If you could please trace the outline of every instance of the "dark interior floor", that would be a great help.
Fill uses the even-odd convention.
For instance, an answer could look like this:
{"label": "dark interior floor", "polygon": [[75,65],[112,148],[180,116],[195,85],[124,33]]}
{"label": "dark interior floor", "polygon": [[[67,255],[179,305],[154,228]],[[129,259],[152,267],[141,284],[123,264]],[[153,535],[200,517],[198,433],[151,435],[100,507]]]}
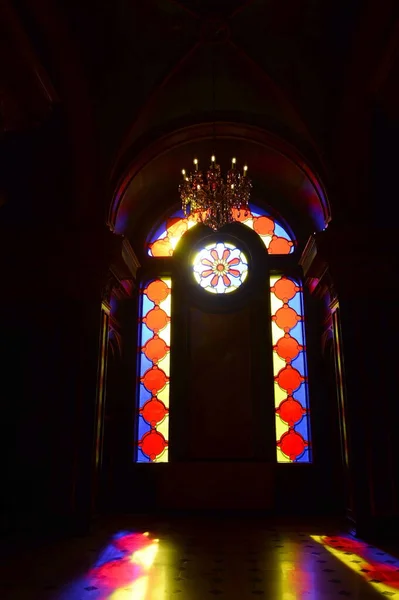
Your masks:
{"label": "dark interior floor", "polygon": [[37,544],[20,539],[7,556],[3,556],[1,567],[1,600],[161,600],[165,599],[202,600],[209,598],[225,598],[231,600],[259,598],[271,600],[328,600],[345,597],[362,600],[386,597],[399,599],[399,560],[386,552],[344,532],[337,523],[309,521],[300,525],[298,521],[229,517],[176,517],[163,519],[125,517],[97,521],[90,535]]}

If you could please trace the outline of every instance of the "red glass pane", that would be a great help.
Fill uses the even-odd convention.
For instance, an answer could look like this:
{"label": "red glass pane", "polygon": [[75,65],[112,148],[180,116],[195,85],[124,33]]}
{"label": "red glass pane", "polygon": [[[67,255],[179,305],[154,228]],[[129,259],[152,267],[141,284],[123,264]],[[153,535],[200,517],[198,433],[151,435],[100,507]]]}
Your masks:
{"label": "red glass pane", "polygon": [[170,289],[167,284],[163,281],[158,279],[153,281],[149,285],[144,291],[148,298],[156,304],[158,304],[167,298],[170,292]]}
{"label": "red glass pane", "polygon": [[253,221],[253,227],[254,231],[260,235],[273,235],[275,227],[275,224],[273,220],[265,216],[261,216],[259,217],[255,217]]}
{"label": "red glass pane", "polygon": [[152,431],[146,433],[139,442],[139,446],[145,455],[147,455],[151,460],[155,460],[163,452],[167,445],[166,441],[162,434],[155,430],[150,430]]}
{"label": "red glass pane", "polygon": [[271,318],[276,322],[277,326],[287,332],[295,326],[299,320],[301,320],[300,316],[296,312],[296,311],[287,305],[285,305],[277,310],[275,315]]}
{"label": "red glass pane", "polygon": [[154,363],[156,363],[166,356],[169,350],[169,348],[164,340],[155,335],[154,337],[147,341],[147,342],[143,348],[143,351],[147,358]]}
{"label": "red glass pane", "polygon": [[164,372],[164,371],[155,366],[145,372],[141,380],[143,384],[146,388],[149,391],[155,396],[159,391],[163,389],[168,380],[168,378]]}
{"label": "red glass pane", "polygon": [[298,343],[298,341],[287,333],[283,337],[279,339],[274,347],[274,349],[281,358],[287,362],[290,362],[296,358],[303,347]]}
{"label": "red glass pane", "polygon": [[293,298],[300,289],[292,280],[285,277],[281,277],[275,284],[270,290],[276,295],[276,297],[286,303]]}
{"label": "red glass pane", "polygon": [[289,254],[293,245],[292,242],[284,238],[276,236],[273,237],[268,248],[269,254]]}
{"label": "red glass pane", "polygon": [[289,432],[283,434],[280,440],[277,444],[281,449],[283,453],[287,456],[292,460],[296,460],[304,451],[307,445],[307,443],[300,434],[295,431],[291,429]]}
{"label": "red glass pane", "polygon": [[154,397],[145,404],[140,411],[143,417],[148,423],[154,427],[163,420],[166,415],[168,410],[163,403]]}
{"label": "red glass pane", "polygon": [[284,400],[276,410],[282,420],[292,427],[301,420],[306,411],[299,402],[291,397],[287,398],[289,399]]}
{"label": "red glass pane", "polygon": [[181,237],[188,229],[188,224],[187,220],[180,217],[171,217],[166,222],[166,229],[169,237]]}
{"label": "red glass pane", "polygon": [[142,319],[149,329],[157,333],[165,327],[168,323],[170,319],[169,318],[165,311],[164,311],[157,306],[155,306],[153,310],[152,308],[143,319]]}
{"label": "red glass pane", "polygon": [[154,257],[165,256],[173,256],[173,248],[168,238],[157,240],[154,242],[149,244],[149,248],[151,252]]}
{"label": "red glass pane", "polygon": [[280,370],[277,376],[276,375],[276,380],[281,388],[287,391],[288,394],[292,394],[296,390],[299,388],[304,379],[301,375],[298,370],[294,368],[289,365]]}

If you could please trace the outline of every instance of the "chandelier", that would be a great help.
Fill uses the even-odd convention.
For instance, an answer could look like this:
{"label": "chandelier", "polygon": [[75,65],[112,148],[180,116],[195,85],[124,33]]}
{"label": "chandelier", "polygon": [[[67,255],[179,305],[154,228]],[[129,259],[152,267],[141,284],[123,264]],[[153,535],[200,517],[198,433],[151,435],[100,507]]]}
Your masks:
{"label": "chandelier", "polygon": [[222,178],[220,166],[216,162],[215,156],[212,156],[210,165],[205,174],[199,170],[198,159],[194,159],[195,171],[188,173],[182,169],[183,179],[178,187],[183,211],[186,217],[190,217],[216,231],[225,225],[234,221],[234,211],[249,211],[248,204],[252,187],[252,183],[247,174],[248,167],[245,165],[241,174],[236,165],[236,159],[232,158],[232,165],[226,176],[226,181]]}

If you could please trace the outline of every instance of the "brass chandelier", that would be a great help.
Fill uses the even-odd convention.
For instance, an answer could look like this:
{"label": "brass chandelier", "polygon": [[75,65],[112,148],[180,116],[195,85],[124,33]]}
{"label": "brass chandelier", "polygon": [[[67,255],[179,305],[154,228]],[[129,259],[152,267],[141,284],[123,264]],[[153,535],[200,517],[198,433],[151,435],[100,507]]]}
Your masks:
{"label": "brass chandelier", "polygon": [[222,178],[220,165],[216,163],[215,156],[212,156],[210,165],[205,174],[199,170],[198,159],[194,159],[195,170],[189,173],[182,169],[183,179],[178,187],[183,211],[186,217],[191,216],[198,222],[202,223],[215,231],[235,220],[234,211],[249,211],[248,205],[252,186],[251,180],[247,175],[248,167],[245,165],[241,174],[236,165],[236,159],[232,158],[232,165],[226,176],[226,181]]}

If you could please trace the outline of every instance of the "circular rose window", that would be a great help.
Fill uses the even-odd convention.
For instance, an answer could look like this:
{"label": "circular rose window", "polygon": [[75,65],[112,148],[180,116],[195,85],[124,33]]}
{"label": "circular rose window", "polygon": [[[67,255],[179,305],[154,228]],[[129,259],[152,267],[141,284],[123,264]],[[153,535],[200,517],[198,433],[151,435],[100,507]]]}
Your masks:
{"label": "circular rose window", "polygon": [[223,243],[219,242],[208,245],[202,249],[194,256],[193,267],[194,276],[199,285],[209,292],[219,294],[230,293],[237,289],[246,279],[248,272],[248,261],[244,253],[238,248],[230,243]]}

